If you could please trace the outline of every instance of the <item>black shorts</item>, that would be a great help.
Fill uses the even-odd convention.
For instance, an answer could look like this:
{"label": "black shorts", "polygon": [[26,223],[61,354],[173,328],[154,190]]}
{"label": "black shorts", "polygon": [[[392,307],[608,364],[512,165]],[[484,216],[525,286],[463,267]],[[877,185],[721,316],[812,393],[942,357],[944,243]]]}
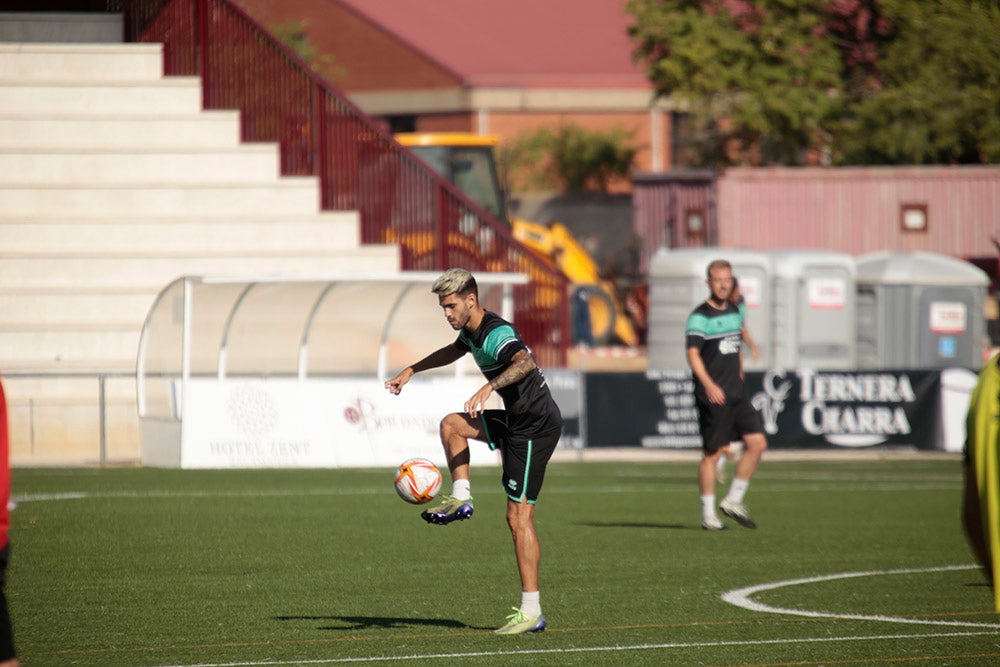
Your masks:
{"label": "black shorts", "polygon": [[750,403],[749,399],[745,397],[737,402],[718,405],[700,400],[696,400],[699,417],[699,427],[702,438],[702,449],[708,453],[713,453],[726,446],[735,439],[741,439],[744,435],[763,432],[760,416]]}
{"label": "black shorts", "polygon": [[546,466],[556,447],[561,435],[560,430],[537,437],[526,439],[511,436],[507,426],[505,410],[486,410],[481,415],[481,420],[486,436],[486,441],[491,450],[500,450],[503,470],[502,485],[509,499],[516,502],[535,503],[543,484]]}

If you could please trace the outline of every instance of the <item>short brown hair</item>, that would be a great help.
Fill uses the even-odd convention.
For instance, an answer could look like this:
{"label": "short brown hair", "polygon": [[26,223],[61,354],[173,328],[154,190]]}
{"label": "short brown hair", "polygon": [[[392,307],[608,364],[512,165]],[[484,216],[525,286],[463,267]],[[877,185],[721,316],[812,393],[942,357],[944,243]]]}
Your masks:
{"label": "short brown hair", "polygon": [[727,260],[723,259],[716,259],[709,263],[706,272],[706,278],[711,278],[711,271],[719,269],[728,269],[732,272],[732,267],[731,263]]}

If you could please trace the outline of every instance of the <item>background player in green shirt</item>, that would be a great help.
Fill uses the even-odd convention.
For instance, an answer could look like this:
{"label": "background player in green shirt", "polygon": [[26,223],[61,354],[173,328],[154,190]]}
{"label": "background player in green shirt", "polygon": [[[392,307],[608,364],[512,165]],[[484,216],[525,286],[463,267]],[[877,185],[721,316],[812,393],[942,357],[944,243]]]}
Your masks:
{"label": "background player in green shirt", "polygon": [[718,463],[734,436],[742,439],[745,449],[737,464],[729,492],[719,505],[719,510],[745,527],[755,528],[756,524],[750,517],[743,502],[751,478],[758,466],[767,444],[759,416],[750,403],[745,387],[742,360],[742,343],[743,317],[741,311],[730,299],[733,283],[732,266],[727,260],[718,259],[707,265],[707,282],[710,292],[709,298],[693,310],[687,321],[686,332],[687,359],[695,379],[695,395],[703,444],[703,456],[700,462],[698,475],[702,509],[702,527],[707,530],[721,530],[726,528],[715,512],[715,486]]}

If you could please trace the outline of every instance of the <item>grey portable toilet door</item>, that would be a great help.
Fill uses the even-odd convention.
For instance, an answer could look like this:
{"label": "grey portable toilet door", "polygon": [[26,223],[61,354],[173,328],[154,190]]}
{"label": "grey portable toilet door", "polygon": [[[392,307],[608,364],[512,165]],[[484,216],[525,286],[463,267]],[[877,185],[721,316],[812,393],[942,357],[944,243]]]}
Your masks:
{"label": "grey portable toilet door", "polygon": [[917,351],[918,357],[916,363],[918,367],[942,368],[955,366],[973,368],[977,362],[974,347],[975,330],[971,319],[979,314],[973,289],[948,286],[927,286],[914,288],[918,295]]}
{"label": "grey portable toilet door", "polygon": [[748,349],[744,350],[743,362],[744,370],[766,370],[772,366],[772,316],[771,311],[773,299],[771,277],[767,267],[757,263],[738,263],[740,260],[733,260],[733,273],[738,279],[746,307],[747,317],[745,324],[760,352],[760,359],[754,360]]}
{"label": "grey portable toilet door", "polygon": [[799,279],[798,310],[796,321],[798,332],[797,356],[798,366],[819,369],[844,369],[854,367],[854,280],[848,269],[840,266],[814,266],[809,267]]}

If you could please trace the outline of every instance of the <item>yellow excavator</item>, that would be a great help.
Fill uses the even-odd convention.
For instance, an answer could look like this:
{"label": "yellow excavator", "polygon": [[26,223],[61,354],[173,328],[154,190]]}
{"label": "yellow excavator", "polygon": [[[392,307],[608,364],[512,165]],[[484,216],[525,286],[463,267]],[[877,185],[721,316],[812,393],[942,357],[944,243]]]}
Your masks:
{"label": "yellow excavator", "polygon": [[500,140],[495,136],[466,133],[400,133],[395,135],[400,144],[408,148],[485,210],[509,224],[514,238],[564,275],[572,287],[572,297],[587,305],[583,322],[589,320],[590,332],[588,343],[599,345],[615,342],[630,346],[640,345],[645,325],[645,310],[642,295],[624,297],[614,282],[602,277],[598,264],[567,227],[557,221],[548,225],[508,217],[505,196],[496,167],[495,152]]}

